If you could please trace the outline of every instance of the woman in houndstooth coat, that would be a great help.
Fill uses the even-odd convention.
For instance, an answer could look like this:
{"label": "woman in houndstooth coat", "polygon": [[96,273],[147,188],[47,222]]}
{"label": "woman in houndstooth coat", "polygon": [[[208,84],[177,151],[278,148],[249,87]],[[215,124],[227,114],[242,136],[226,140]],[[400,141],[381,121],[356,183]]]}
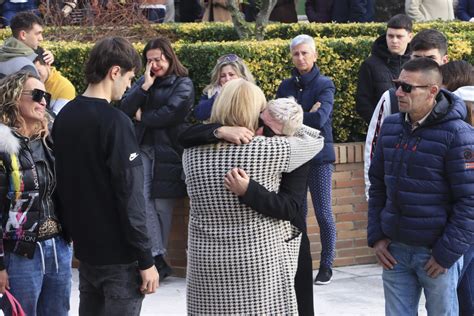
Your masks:
{"label": "woman in houndstooth coat", "polygon": [[[193,147],[184,151],[183,161],[190,204],[188,247],[187,304],[188,314],[194,315],[201,314],[298,314],[294,288],[294,284],[300,241],[300,231],[289,222],[267,217],[240,203],[237,197],[224,187],[224,176],[231,168],[238,167],[244,169],[255,180],[271,191],[278,191],[282,172],[290,172],[312,158],[321,150],[324,141],[317,130],[305,128],[295,137],[255,137],[250,143],[242,145],[223,143]],[[225,85],[212,110],[211,121],[229,126],[243,126],[255,131],[258,125],[258,118],[266,103],[263,93],[256,85],[238,78]]]}

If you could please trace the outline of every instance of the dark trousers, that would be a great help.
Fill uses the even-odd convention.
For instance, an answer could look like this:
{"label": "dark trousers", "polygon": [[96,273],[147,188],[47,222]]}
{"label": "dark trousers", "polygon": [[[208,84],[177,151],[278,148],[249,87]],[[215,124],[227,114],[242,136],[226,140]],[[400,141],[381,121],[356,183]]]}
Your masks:
{"label": "dark trousers", "polygon": [[295,289],[299,315],[302,316],[310,315],[314,315],[313,296],[312,266],[312,261],[310,249],[310,243],[306,232],[303,232],[302,235],[300,248],[298,260],[298,264],[297,271],[295,277]]}
{"label": "dark trousers", "polygon": [[94,266],[81,262],[79,269],[79,289],[80,293],[79,316],[88,316],[92,315],[97,316],[114,316],[116,315],[139,316],[144,296],[140,292],[141,278],[136,263],[130,264],[125,264]]}

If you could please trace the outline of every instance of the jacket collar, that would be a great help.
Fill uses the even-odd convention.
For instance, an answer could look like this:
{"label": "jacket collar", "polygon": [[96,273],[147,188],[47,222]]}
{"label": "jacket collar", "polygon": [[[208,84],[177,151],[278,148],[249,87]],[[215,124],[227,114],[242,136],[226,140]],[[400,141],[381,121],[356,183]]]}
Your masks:
{"label": "jacket collar", "polygon": [[429,115],[426,119],[420,126],[428,126],[437,123],[454,119],[458,119],[465,120],[467,114],[467,110],[465,106],[463,101],[458,97],[450,92],[446,90],[442,89],[436,97],[436,103]]}
{"label": "jacket collar", "polygon": [[15,136],[15,135],[11,128],[3,124],[0,124],[0,152],[4,152],[10,154],[18,154],[20,149],[20,141],[19,137]]}
{"label": "jacket collar", "polygon": [[155,80],[154,84],[161,86],[169,86],[173,85],[176,80],[177,80],[177,76],[175,75],[169,75],[164,77],[158,78]]}
{"label": "jacket collar", "polygon": [[319,76],[320,74],[319,68],[315,65],[314,65],[311,71],[305,74],[301,75],[296,68],[293,68],[292,73],[296,86],[300,89],[304,89],[305,86]]}

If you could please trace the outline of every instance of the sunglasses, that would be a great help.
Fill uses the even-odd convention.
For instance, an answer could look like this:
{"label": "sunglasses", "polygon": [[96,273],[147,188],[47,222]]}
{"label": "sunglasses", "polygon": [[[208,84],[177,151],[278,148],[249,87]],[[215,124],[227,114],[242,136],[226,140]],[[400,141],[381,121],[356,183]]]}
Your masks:
{"label": "sunglasses", "polygon": [[432,85],[413,85],[397,80],[393,80],[394,83],[397,90],[400,86],[402,90],[402,91],[406,93],[411,93],[411,91],[415,88],[427,88],[431,86]]}
{"label": "sunglasses", "polygon": [[235,54],[227,54],[218,58],[217,62],[220,63],[228,63],[235,62],[241,59]]}
{"label": "sunglasses", "polygon": [[262,131],[263,136],[270,137],[277,136],[281,136],[281,135],[276,133],[268,126],[267,126],[263,120],[264,119],[259,118],[258,122],[258,126],[263,128],[263,133]]}
{"label": "sunglasses", "polygon": [[49,105],[51,98],[51,94],[45,91],[38,89],[35,89],[31,90],[26,90],[21,94],[27,95],[31,95],[33,101],[40,103],[43,99],[43,97],[46,101],[46,104]]}

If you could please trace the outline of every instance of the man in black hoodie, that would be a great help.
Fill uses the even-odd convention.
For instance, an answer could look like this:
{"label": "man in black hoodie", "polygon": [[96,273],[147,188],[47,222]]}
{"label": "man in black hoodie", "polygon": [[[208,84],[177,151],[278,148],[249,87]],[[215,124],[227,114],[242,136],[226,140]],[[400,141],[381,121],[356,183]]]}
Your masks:
{"label": "man in black hoodie", "polygon": [[410,18],[403,14],[397,14],[388,21],[386,33],[377,38],[372,47],[372,53],[362,64],[359,70],[357,93],[356,94],[356,111],[364,120],[369,125],[374,110],[378,101],[383,93],[394,86],[393,79],[398,78],[403,64],[410,59],[409,43],[412,38],[412,22]]}

